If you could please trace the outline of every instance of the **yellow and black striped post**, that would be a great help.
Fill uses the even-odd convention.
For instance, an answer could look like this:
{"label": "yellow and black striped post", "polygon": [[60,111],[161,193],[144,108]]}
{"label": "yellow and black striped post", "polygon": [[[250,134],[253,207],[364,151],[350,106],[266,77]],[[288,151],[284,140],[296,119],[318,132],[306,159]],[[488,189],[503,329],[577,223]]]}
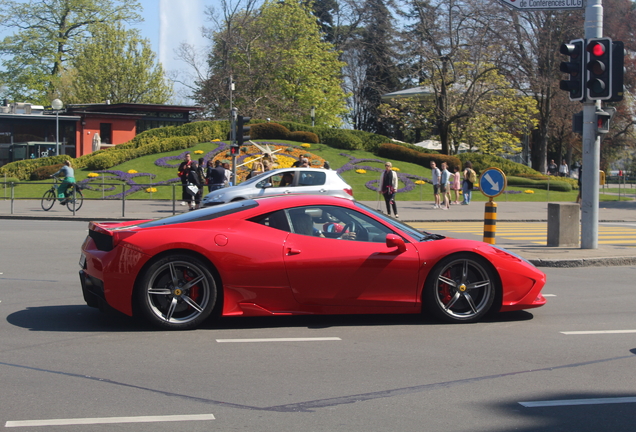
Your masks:
{"label": "yellow and black striped post", "polygon": [[485,203],[484,227],[483,242],[495,245],[496,241],[495,237],[496,233],[497,204],[491,200],[493,199],[490,197],[490,201]]}

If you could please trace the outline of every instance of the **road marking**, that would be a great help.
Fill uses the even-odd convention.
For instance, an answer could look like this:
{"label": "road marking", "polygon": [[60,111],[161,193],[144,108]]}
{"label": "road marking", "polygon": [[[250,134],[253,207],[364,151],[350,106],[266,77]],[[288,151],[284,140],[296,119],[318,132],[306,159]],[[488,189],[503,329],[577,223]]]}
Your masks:
{"label": "road marking", "polygon": [[604,398],[584,399],[562,400],[545,401],[527,402],[519,402],[519,404],[525,407],[540,407],[563,406],[588,405],[610,404],[623,403],[636,403],[636,397],[620,397],[616,398]]}
{"label": "road marking", "polygon": [[270,338],[248,339],[216,339],[217,342],[222,343],[230,343],[269,342],[294,342],[317,341],[339,341],[342,339],[338,337],[315,337],[313,338]]}
{"label": "road marking", "polygon": [[636,330],[608,330],[604,331],[570,331],[560,332],[560,333],[568,335],[580,335],[603,334],[619,334],[636,333]]}
{"label": "road marking", "polygon": [[543,294],[544,297],[555,297],[558,295],[552,294]]}
{"label": "road marking", "polygon": [[197,415],[179,415],[157,416],[118,417],[90,418],[62,419],[36,420],[14,421],[6,421],[5,428],[16,427],[54,426],[100,424],[133,423],[161,422],[194,421],[215,420],[214,414],[199,414]]}

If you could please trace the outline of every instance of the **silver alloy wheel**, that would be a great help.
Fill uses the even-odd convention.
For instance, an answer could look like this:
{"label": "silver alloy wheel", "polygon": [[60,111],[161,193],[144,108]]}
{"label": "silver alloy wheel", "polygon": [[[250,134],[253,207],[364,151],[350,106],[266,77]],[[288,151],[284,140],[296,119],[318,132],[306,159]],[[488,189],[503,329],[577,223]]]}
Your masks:
{"label": "silver alloy wheel", "polygon": [[490,271],[476,259],[463,256],[459,256],[442,264],[438,272],[436,271],[433,289],[434,301],[438,311],[448,320],[460,322],[474,321],[484,315],[490,308],[493,302],[495,294],[494,284]]}
{"label": "silver alloy wheel", "polygon": [[158,267],[150,274],[145,287],[146,300],[152,314],[161,322],[179,325],[185,327],[209,310],[213,282],[207,277],[208,273],[197,264],[191,262],[179,260],[169,260]]}

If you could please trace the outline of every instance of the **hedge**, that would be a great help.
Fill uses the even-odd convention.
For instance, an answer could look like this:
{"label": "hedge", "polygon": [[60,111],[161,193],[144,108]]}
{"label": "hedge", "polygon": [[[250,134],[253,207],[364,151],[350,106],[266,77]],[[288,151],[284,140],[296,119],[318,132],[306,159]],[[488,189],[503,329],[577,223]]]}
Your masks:
{"label": "hedge", "polygon": [[87,167],[92,170],[108,169],[118,164],[144,155],[188,148],[198,143],[222,138],[229,133],[230,126],[228,121],[207,121],[188,123],[178,127],[172,126],[146,130],[130,141],[105,150],[100,150],[76,159],[63,155],[34,159],[13,162],[0,167],[0,172],[24,181],[30,178],[32,172],[40,167],[60,164],[70,159],[75,169],[81,169]]}
{"label": "hedge", "polygon": [[539,189],[550,190],[561,192],[568,192],[572,191],[572,185],[566,182],[562,181],[535,180],[525,177],[509,176],[507,179],[507,185],[510,186],[525,187],[529,187]]}
{"label": "hedge", "polygon": [[461,153],[456,156],[464,163],[467,161],[471,162],[475,171],[479,174],[486,169],[493,167],[501,169],[506,176],[514,176],[527,175],[532,176],[541,174],[529,167],[506,159],[501,157],[490,155],[474,153]]}
{"label": "hedge", "polygon": [[430,162],[434,161],[439,167],[442,162],[446,162],[450,168],[457,166],[461,169],[461,161],[455,156],[444,155],[433,153],[425,153],[412,149],[407,148],[401,145],[386,143],[380,146],[378,150],[377,155],[383,158],[396,160],[413,163],[429,168],[430,166]]}

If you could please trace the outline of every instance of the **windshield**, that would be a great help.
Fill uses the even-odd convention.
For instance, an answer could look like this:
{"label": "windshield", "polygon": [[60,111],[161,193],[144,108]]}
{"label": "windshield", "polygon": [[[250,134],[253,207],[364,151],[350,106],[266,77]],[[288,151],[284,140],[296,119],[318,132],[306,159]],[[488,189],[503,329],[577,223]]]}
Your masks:
{"label": "windshield", "polygon": [[217,218],[230,214],[236,213],[259,206],[257,202],[253,200],[243,200],[205,208],[168,217],[144,223],[137,225],[141,228],[146,228],[167,225],[216,219]]}
{"label": "windshield", "polygon": [[367,211],[372,213],[384,221],[407,233],[411,236],[418,241],[422,241],[426,240],[430,238],[429,234],[418,230],[405,223],[399,221],[381,213],[359,202],[355,202],[355,205],[365,209]]}

